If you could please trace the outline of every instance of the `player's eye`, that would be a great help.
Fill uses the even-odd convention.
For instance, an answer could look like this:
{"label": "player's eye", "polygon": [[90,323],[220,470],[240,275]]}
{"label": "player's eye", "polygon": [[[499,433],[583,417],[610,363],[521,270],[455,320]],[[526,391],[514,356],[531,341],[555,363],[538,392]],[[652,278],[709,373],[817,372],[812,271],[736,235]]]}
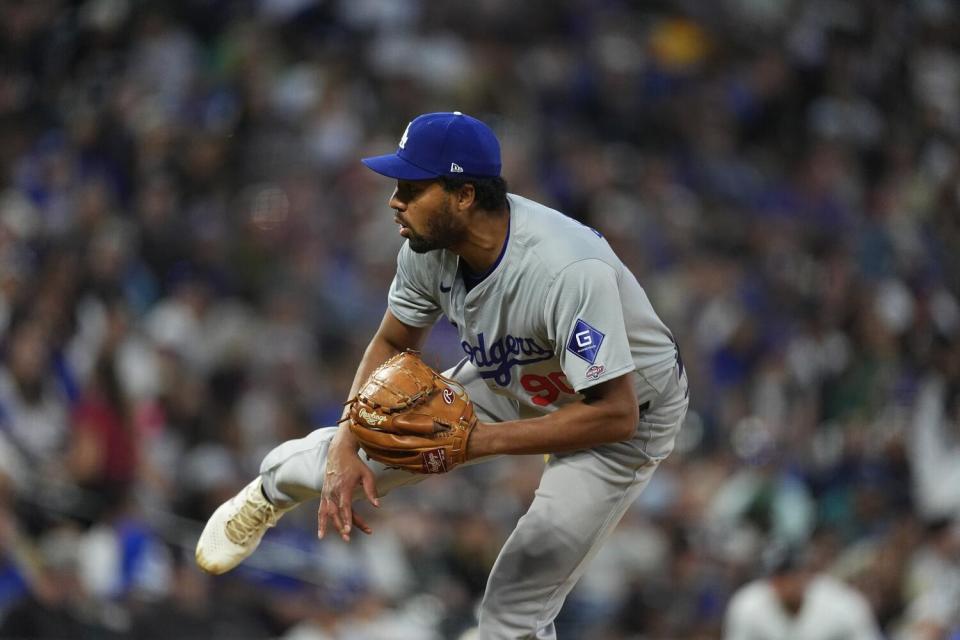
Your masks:
{"label": "player's eye", "polygon": [[412,185],[408,183],[398,183],[397,190],[397,196],[403,200],[408,201],[414,197],[417,193],[417,189]]}

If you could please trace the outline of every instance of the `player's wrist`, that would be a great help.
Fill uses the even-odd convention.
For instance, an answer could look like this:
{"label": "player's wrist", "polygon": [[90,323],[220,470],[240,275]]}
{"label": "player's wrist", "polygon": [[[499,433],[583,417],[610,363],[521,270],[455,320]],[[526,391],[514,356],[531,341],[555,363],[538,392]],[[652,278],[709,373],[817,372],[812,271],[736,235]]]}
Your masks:
{"label": "player's wrist", "polygon": [[342,450],[356,453],[360,447],[358,439],[354,436],[349,427],[349,421],[345,421],[338,426],[338,430],[331,443],[331,448],[339,451]]}
{"label": "player's wrist", "polygon": [[476,425],[471,431],[467,439],[465,457],[466,460],[471,460],[493,454],[488,449],[488,444],[486,435],[488,431],[485,423],[478,421]]}

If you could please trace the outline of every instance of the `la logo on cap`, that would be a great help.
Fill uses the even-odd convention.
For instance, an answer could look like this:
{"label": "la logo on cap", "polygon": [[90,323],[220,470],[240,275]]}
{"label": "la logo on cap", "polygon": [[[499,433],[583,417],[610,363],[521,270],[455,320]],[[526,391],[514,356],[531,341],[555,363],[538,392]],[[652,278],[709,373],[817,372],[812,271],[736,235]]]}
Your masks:
{"label": "la logo on cap", "polygon": [[422,114],[408,123],[394,153],[361,159],[365,165],[380,174],[399,180],[431,180],[443,176],[468,176],[476,178],[499,177],[501,168],[500,149],[499,142],[490,127],[481,121],[458,111]]}

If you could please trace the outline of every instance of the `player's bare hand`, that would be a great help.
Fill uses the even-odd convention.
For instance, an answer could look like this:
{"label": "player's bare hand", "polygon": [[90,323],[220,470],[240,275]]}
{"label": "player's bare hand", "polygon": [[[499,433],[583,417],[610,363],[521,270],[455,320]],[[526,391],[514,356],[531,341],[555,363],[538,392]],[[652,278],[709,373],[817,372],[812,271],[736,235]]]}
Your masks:
{"label": "player's bare hand", "polygon": [[318,539],[325,537],[330,522],[339,533],[344,541],[349,542],[353,524],[365,534],[371,534],[372,530],[362,517],[352,509],[352,497],[357,486],[361,485],[368,501],[376,507],[380,506],[376,491],[374,474],[356,453],[356,448],[334,441],[329,451],[318,513]]}

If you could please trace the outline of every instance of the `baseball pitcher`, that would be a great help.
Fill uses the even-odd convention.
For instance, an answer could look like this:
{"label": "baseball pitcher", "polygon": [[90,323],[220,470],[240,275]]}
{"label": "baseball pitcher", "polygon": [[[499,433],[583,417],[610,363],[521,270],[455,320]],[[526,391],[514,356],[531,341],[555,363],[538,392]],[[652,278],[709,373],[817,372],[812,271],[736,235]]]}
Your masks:
{"label": "baseball pitcher", "polygon": [[[599,233],[548,207],[509,193],[501,173],[500,144],[488,125],[461,112],[423,114],[409,124],[395,153],[363,159],[367,168],[397,181],[389,205],[405,242],[400,251],[384,317],[359,364],[342,424],[281,444],[263,459],[260,476],[213,513],[197,543],[197,563],[215,575],[232,569],[255,550],[267,528],[296,505],[319,496],[318,535],[322,538],[331,527],[348,542],[354,527],[370,534],[370,527],[351,507],[353,498],[365,498],[375,505],[393,488],[497,455],[550,453],[534,501],[504,545],[490,574],[478,618],[481,639],[556,638],[553,620],[591,558],[647,484],[659,463],[670,453],[689,404],[687,380],[676,344],[639,284]],[[456,366],[440,375],[416,356],[430,328],[443,315],[457,328],[464,356]]]}

